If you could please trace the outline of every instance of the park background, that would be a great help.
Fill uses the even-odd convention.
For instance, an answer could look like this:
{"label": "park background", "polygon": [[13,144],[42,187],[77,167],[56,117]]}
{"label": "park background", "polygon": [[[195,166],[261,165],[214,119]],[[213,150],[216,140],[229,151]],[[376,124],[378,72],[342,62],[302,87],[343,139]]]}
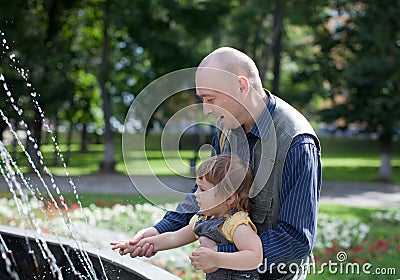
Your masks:
{"label": "park background", "polygon": [[[188,67],[195,67],[206,54],[219,46],[233,46],[245,52],[255,60],[265,87],[292,104],[310,120],[322,141],[323,181],[376,183],[376,188],[390,184],[400,185],[400,62],[400,1],[297,1],[293,0],[279,1],[210,1],[156,1],[98,0],[76,1],[2,1],[0,5],[0,27],[2,42],[0,73],[6,77],[13,96],[23,113],[15,112],[6,90],[3,86],[0,108],[18,133],[38,169],[44,168],[36,150],[42,150],[45,165],[57,176],[65,176],[64,162],[70,176],[127,174],[123,159],[121,139],[126,114],[135,97],[151,82],[170,72]],[[322,238],[316,251],[317,261],[335,260],[337,252],[345,250],[353,262],[371,262],[375,266],[399,268],[400,226],[399,207],[379,209],[369,207],[359,208],[322,204],[319,234]],[[165,101],[154,114],[146,133],[147,158],[156,175],[175,176],[164,162],[160,146],[160,135],[165,124],[177,110],[199,101],[192,91],[185,91]],[[146,223],[151,226],[154,221],[141,211],[146,202],[136,195],[103,195],[100,190],[98,194],[81,194],[79,203],[93,212],[111,210],[120,205],[139,207],[133,210],[141,213],[141,224],[122,227],[131,235]],[[190,174],[190,163],[199,158],[198,147],[210,141],[211,133],[206,129],[195,132],[187,130],[180,139],[180,155],[187,163],[180,172]],[[33,171],[3,117],[0,121],[0,137],[22,170],[29,176]],[[187,279],[198,277],[190,269],[163,262],[165,267]],[[99,218],[92,224],[114,229],[127,221],[109,217],[106,222]],[[2,223],[18,225],[18,218],[11,215],[2,217]],[[34,90],[26,82],[16,68],[26,70]],[[134,167],[140,175],[152,175],[140,170],[143,164],[139,157]],[[354,275],[329,275],[325,278],[355,279]],[[71,205],[77,205],[76,196],[64,194]],[[154,197],[157,203],[177,202],[160,197]],[[12,204],[10,192],[3,192],[1,196]],[[35,140],[29,142],[28,129]],[[28,127],[21,125],[22,119]]]}

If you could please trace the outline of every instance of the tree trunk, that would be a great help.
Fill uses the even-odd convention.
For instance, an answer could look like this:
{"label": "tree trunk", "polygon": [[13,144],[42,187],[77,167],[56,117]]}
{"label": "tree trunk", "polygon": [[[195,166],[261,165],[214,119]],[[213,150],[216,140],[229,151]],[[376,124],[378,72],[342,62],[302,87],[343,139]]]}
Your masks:
{"label": "tree trunk", "polygon": [[104,9],[103,32],[103,50],[101,66],[101,72],[99,80],[103,102],[103,106],[105,126],[105,141],[104,158],[100,165],[100,172],[115,172],[115,165],[116,163],[114,157],[115,156],[113,138],[112,134],[110,121],[111,113],[111,107],[109,94],[107,93],[105,84],[108,77],[108,56],[109,48],[108,25],[108,20],[110,4],[110,0],[106,0]]}
{"label": "tree trunk", "polygon": [[[59,119],[57,115],[58,114],[56,114],[54,122],[54,136],[57,142],[58,141],[59,143],[59,135],[58,131]],[[53,162],[54,166],[58,166],[59,162],[59,157],[57,149],[54,148],[53,157],[54,155]],[[49,143],[51,142],[50,140]]]}
{"label": "tree trunk", "polygon": [[8,127],[5,121],[0,119],[0,141],[3,141],[3,133],[6,129]]}
{"label": "tree trunk", "polygon": [[68,164],[69,164],[71,157],[71,146],[73,133],[73,129],[74,125],[72,121],[71,120],[70,124],[67,137],[67,147],[65,163]]}
{"label": "tree trunk", "polygon": [[[40,159],[37,152],[40,150],[41,144],[42,125],[43,121],[42,117],[38,110],[35,110],[35,119],[31,121],[29,127],[28,125],[29,132],[30,130],[31,135],[27,135],[27,143],[26,147],[27,151],[29,154],[31,159],[34,164],[36,169],[41,170],[42,166],[41,162],[40,164]],[[34,173],[34,170],[32,166],[30,166],[30,171]]]}
{"label": "tree trunk", "polygon": [[[16,161],[18,158],[18,142],[16,138],[14,136],[12,139],[12,151],[13,157]],[[19,126],[18,127],[18,122],[14,119],[10,121],[14,124],[15,131],[17,134],[18,130]]]}
{"label": "tree trunk", "polygon": [[81,152],[84,153],[88,152],[88,144],[89,142],[87,130],[87,125],[88,124],[84,123],[82,128],[81,141]]}
{"label": "tree trunk", "polygon": [[282,41],[283,21],[285,13],[286,5],[286,0],[276,0],[275,5],[274,21],[273,32],[272,37],[273,35],[273,50],[272,48],[274,60],[273,72],[274,76],[272,90],[274,94],[279,96],[280,92],[279,86],[280,80],[280,67],[281,59]]}
{"label": "tree trunk", "polygon": [[381,149],[380,157],[381,161],[381,164],[379,170],[379,178],[385,181],[391,181],[392,177],[391,153],[392,143],[390,139],[381,139],[380,143]]}
{"label": "tree trunk", "polygon": [[269,68],[269,62],[273,55],[274,63],[273,72],[274,76],[273,85],[273,93],[277,95],[279,94],[280,65],[281,55],[280,57],[281,48],[282,50],[281,42],[283,27],[283,21],[285,13],[286,7],[286,0],[275,0],[274,20],[272,30],[271,40],[270,44],[264,53],[264,57],[263,61],[260,65],[260,76],[263,81]]}

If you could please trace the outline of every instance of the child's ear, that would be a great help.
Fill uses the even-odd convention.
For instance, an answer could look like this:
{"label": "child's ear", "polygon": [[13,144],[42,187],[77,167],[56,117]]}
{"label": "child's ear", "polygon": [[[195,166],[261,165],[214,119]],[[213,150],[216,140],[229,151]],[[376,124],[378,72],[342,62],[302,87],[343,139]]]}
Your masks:
{"label": "child's ear", "polygon": [[235,193],[233,194],[226,199],[226,203],[227,205],[231,205],[235,203],[237,201],[238,197],[239,196]]}

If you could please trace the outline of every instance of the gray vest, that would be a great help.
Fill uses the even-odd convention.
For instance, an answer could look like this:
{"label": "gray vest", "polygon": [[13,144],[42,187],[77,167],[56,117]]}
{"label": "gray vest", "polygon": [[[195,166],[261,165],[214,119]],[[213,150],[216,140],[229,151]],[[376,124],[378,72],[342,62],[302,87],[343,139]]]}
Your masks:
{"label": "gray vest", "polygon": [[[318,139],[313,129],[310,124],[303,115],[290,105],[276,96],[276,105],[272,120],[274,124],[270,126],[266,139],[258,139],[253,151],[253,156],[251,164],[255,175],[255,179],[250,194],[250,199],[252,208],[250,212],[251,219],[256,225],[258,232],[263,232],[277,225],[279,210],[279,198],[282,181],[282,175],[286,156],[292,141],[297,135],[308,134],[314,136],[319,147]],[[228,141],[222,141],[222,153],[228,153],[234,150],[239,141],[243,144],[243,140],[238,140],[234,133],[228,131],[226,137]],[[223,137],[223,135],[219,135],[219,138]]]}

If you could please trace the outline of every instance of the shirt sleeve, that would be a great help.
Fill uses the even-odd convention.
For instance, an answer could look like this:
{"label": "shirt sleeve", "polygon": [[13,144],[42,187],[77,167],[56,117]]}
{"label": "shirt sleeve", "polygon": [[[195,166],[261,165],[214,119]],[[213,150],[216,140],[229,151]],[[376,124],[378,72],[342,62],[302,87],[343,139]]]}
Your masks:
{"label": "shirt sleeve", "polygon": [[233,236],[235,231],[238,226],[243,224],[251,226],[256,233],[257,231],[256,227],[250,219],[248,212],[242,211],[238,211],[228,218],[226,220],[221,226],[220,230],[221,232],[229,242],[233,243]]}
{"label": "shirt sleeve", "polygon": [[196,202],[193,194],[197,188],[196,184],[193,189],[188,192],[184,201],[179,203],[175,211],[169,211],[164,215],[163,219],[153,226],[157,229],[157,231],[160,233],[176,231],[182,228],[188,224],[190,220],[193,216],[198,210],[198,206]]}
{"label": "shirt sleeve", "polygon": [[[194,215],[190,220],[189,222],[189,226],[193,231],[197,220],[199,216],[198,215]],[[197,238],[198,240],[199,236],[195,234],[196,240]]]}
{"label": "shirt sleeve", "polygon": [[320,194],[321,180],[322,175],[321,172],[320,151],[311,135],[300,135],[295,138],[290,147],[285,161],[280,198],[280,210],[278,218],[278,224],[276,228],[270,229],[260,234],[264,250],[264,257],[268,263],[288,263],[305,257],[310,254],[314,245],[316,233],[318,203]]}

